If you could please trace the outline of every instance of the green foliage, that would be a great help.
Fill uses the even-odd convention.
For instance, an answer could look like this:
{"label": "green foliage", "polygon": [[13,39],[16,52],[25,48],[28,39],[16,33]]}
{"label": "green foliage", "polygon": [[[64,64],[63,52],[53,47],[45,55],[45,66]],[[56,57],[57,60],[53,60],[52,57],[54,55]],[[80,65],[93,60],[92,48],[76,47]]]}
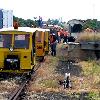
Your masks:
{"label": "green foliage", "polygon": [[33,27],[31,26],[35,24],[35,22],[33,20],[29,19],[27,19],[26,22],[26,26],[29,27]]}
{"label": "green foliage", "polygon": [[[16,21],[18,21],[20,26],[27,27],[32,27],[32,25],[39,27],[38,26],[38,20],[33,20],[29,19],[25,20],[24,19],[13,16],[13,20]],[[91,20],[93,19],[87,19],[84,24],[83,27],[83,29],[90,28],[96,30],[100,30],[100,21],[96,21],[98,20],[96,19]],[[58,19],[50,19],[50,17],[46,23],[48,24],[57,25],[58,25],[62,27],[63,29],[66,22],[62,22]],[[35,17],[35,19],[36,19],[36,18]]]}
{"label": "green foliage", "polygon": [[58,19],[48,19],[47,23],[50,24],[54,25],[58,25],[59,21]]}
{"label": "green foliage", "polygon": [[32,27],[32,25],[35,25],[35,21],[34,21],[30,19],[24,20],[24,19],[13,16],[13,21],[18,21],[20,27]]}
{"label": "green foliage", "polygon": [[86,20],[83,26],[83,29],[90,28],[94,30],[96,30],[100,29],[100,21],[97,21],[97,19],[92,19],[94,20],[89,19],[87,20]]}
{"label": "green foliage", "polygon": [[52,24],[54,25],[58,25],[59,21],[58,19],[54,19],[56,20],[52,20]]}
{"label": "green foliage", "polygon": [[58,19],[48,19],[47,24],[57,25],[62,27],[63,29],[66,22],[62,22]]}
{"label": "green foliage", "polygon": [[[13,16],[13,21],[18,21],[20,27],[32,27],[32,25],[35,26],[39,27],[38,26],[38,20],[34,19],[36,20],[32,20],[30,19],[24,20],[24,19]],[[65,22],[61,22],[57,19],[48,19],[47,23],[46,21],[47,24],[58,25],[62,27],[64,27]]]}
{"label": "green foliage", "polygon": [[49,26],[49,24],[52,24],[52,22],[49,18],[47,22]]}
{"label": "green foliage", "polygon": [[100,100],[99,93],[90,92],[86,99],[89,100]]}

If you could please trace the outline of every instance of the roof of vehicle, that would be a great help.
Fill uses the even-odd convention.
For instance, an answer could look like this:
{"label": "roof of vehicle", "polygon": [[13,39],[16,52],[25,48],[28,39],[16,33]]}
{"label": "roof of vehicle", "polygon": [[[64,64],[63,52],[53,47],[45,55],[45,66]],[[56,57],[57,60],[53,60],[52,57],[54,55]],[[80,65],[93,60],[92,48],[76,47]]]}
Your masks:
{"label": "roof of vehicle", "polygon": [[45,31],[50,31],[50,29],[45,29]]}
{"label": "roof of vehicle", "polygon": [[51,31],[48,29],[36,28],[24,27],[18,27],[18,29],[14,29],[14,27],[10,27],[8,28],[4,28],[0,29],[0,32],[10,31],[14,31],[27,32],[32,32],[32,33],[36,31],[41,31],[45,32],[46,31]]}
{"label": "roof of vehicle", "polygon": [[48,29],[36,28],[36,30],[45,32],[46,31],[51,31]]}
{"label": "roof of vehicle", "polygon": [[18,27],[18,29],[14,29],[14,27],[10,27],[8,28],[4,28],[0,29],[0,32],[9,31],[14,31],[27,32],[34,32],[38,29],[36,28],[24,27]]}

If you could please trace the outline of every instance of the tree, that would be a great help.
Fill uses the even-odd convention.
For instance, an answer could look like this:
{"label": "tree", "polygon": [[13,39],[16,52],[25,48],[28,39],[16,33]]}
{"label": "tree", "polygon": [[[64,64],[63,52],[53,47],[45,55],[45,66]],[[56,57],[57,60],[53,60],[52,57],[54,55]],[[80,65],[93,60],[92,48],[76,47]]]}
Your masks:
{"label": "tree", "polygon": [[34,26],[35,25],[35,21],[34,21],[30,19],[24,20],[24,19],[13,16],[13,21],[17,21],[18,22],[20,27],[32,27],[32,24]]}
{"label": "tree", "polygon": [[29,19],[27,19],[26,22],[26,26],[29,27],[33,27],[31,26],[35,24],[35,22],[33,20]]}
{"label": "tree", "polygon": [[90,28],[94,30],[96,30],[98,26],[97,25],[98,21],[96,19],[90,20],[92,19],[88,19],[87,21],[86,19],[84,26],[83,24],[83,29]]}

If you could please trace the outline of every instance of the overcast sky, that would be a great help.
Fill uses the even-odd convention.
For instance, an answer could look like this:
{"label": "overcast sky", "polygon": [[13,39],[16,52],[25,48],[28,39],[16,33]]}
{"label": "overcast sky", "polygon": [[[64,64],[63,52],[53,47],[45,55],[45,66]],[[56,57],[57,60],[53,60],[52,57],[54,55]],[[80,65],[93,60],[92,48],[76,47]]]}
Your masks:
{"label": "overcast sky", "polygon": [[13,14],[18,17],[20,17],[26,19],[30,18],[33,19],[33,17],[41,16],[44,18],[42,19],[51,18],[58,18],[62,17],[63,20],[67,21],[73,19],[94,19],[92,18],[100,20],[100,0],[0,0],[0,8],[11,10],[13,10]]}

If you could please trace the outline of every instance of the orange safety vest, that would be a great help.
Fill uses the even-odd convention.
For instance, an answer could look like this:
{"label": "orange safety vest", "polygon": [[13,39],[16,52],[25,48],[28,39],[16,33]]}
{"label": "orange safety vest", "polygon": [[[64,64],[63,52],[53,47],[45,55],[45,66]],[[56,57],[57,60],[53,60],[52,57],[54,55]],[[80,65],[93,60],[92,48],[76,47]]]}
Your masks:
{"label": "orange safety vest", "polygon": [[50,43],[53,43],[53,35],[51,35],[50,38]]}
{"label": "orange safety vest", "polygon": [[58,32],[58,36],[60,36],[60,34],[62,33]]}
{"label": "orange safety vest", "polygon": [[68,34],[68,32],[64,32],[64,36],[67,36]]}
{"label": "orange safety vest", "polygon": [[55,37],[52,35],[50,37],[50,43],[52,43],[56,41]]}

